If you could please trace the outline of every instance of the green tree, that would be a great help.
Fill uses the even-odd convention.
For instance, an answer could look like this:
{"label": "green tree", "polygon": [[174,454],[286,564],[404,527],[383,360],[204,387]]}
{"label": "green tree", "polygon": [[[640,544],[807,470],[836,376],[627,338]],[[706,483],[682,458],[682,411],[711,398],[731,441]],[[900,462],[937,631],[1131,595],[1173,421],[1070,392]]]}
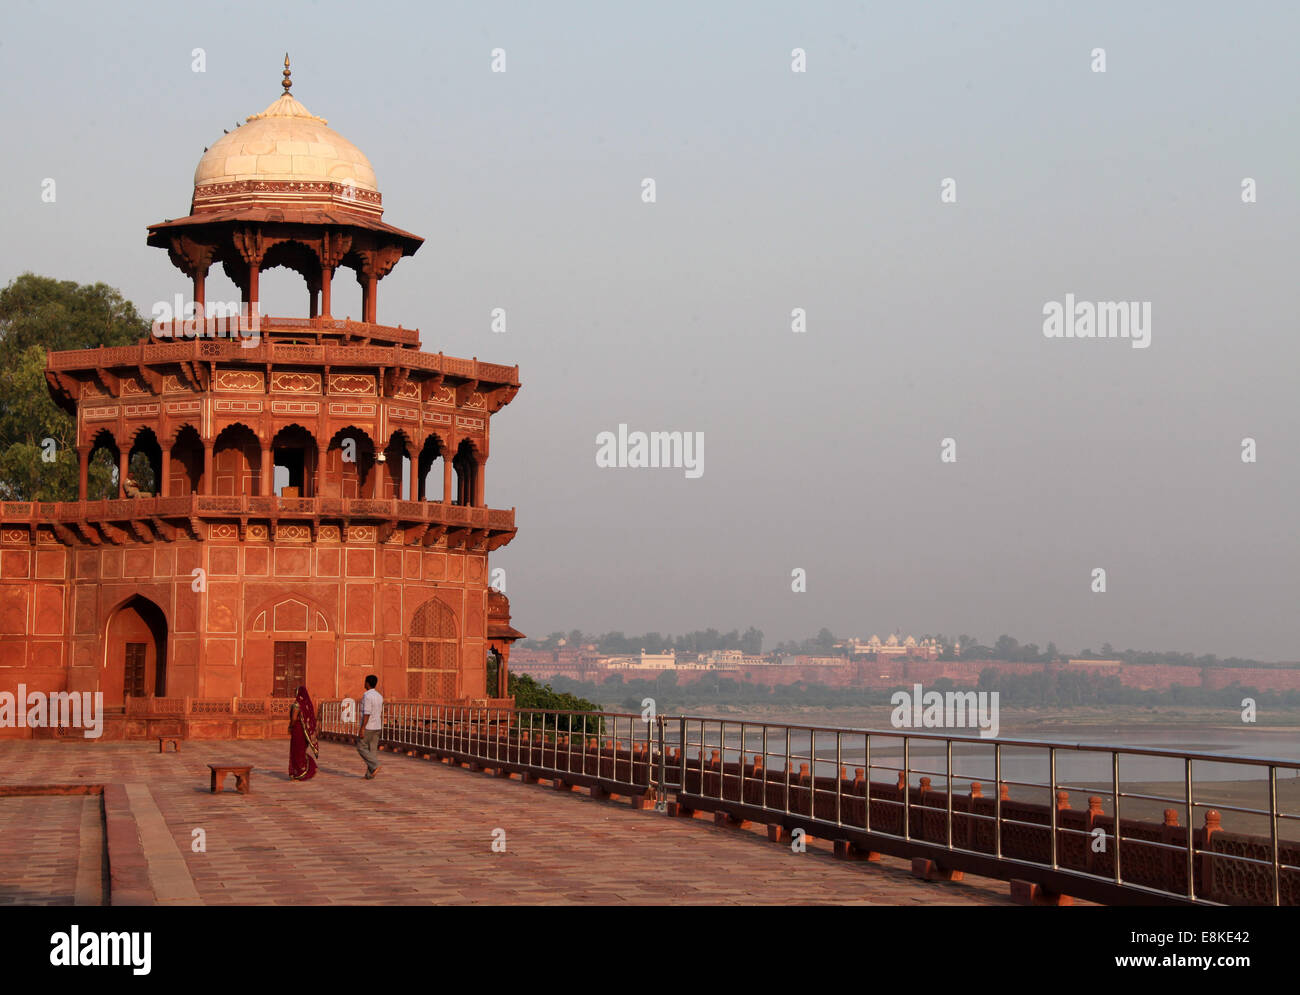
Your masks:
{"label": "green tree", "polygon": [[[519,710],[542,710],[560,712],[600,712],[600,705],[572,694],[556,691],[550,684],[540,685],[532,676],[510,672],[508,676],[509,695],[515,699],[515,707]],[[603,720],[596,716],[572,717],[547,714],[536,716],[535,722],[539,728],[558,728],[560,732],[577,731],[599,733],[603,728]]]}
{"label": "green tree", "polygon": [[[53,402],[44,375],[46,350],[67,350],[137,343],[148,334],[149,324],[118,291],[102,283],[85,285],[24,273],[0,291],[0,499],[31,501],[77,500],[79,475],[74,419]],[[90,469],[90,498],[116,494],[115,472],[110,455],[101,450]]]}

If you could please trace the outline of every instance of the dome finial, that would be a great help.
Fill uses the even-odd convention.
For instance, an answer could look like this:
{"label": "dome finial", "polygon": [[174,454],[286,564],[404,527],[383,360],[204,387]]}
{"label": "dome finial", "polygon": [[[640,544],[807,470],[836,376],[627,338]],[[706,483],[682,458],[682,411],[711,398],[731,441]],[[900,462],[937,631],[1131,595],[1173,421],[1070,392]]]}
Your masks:
{"label": "dome finial", "polygon": [[284,90],[284,95],[289,95],[292,85],[289,56],[286,51],[284,62],[283,79],[281,84]]}

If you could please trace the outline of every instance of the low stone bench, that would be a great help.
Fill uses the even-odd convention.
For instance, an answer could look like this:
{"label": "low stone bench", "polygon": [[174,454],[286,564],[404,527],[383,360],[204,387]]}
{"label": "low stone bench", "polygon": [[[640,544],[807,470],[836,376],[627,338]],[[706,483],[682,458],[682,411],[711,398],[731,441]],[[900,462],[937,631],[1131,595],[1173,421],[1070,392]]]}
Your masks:
{"label": "low stone bench", "polygon": [[246,794],[251,791],[251,777],[252,765],[226,764],[208,764],[211,774],[211,793],[217,793],[223,789],[225,777],[229,774],[233,774],[236,779],[236,791]]}
{"label": "low stone bench", "polygon": [[173,752],[179,752],[179,737],[167,736],[159,736],[158,741],[159,753],[164,753],[166,745],[169,744],[173,747]]}

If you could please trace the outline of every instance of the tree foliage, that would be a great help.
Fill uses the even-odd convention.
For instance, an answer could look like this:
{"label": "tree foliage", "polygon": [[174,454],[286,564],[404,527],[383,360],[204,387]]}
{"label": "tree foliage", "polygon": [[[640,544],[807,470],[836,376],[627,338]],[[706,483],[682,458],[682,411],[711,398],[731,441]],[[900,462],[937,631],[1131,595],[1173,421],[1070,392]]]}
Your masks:
{"label": "tree foliage", "polygon": [[[52,401],[45,378],[46,350],[64,350],[133,344],[148,334],[149,324],[117,290],[101,283],[85,285],[24,273],[0,291],[0,499],[27,501],[77,500],[78,494],[78,464],[74,420]],[[111,456],[101,449],[89,470],[89,498],[115,496],[115,470]]]}
{"label": "tree foliage", "polygon": [[[543,710],[559,712],[600,712],[601,706],[589,700],[553,689],[550,684],[542,685],[529,675],[510,672],[508,678],[509,695],[515,699],[516,710]],[[595,716],[576,718],[559,715],[538,715],[534,721],[538,728],[556,728],[561,733],[569,731],[599,733],[603,727],[602,720]]]}

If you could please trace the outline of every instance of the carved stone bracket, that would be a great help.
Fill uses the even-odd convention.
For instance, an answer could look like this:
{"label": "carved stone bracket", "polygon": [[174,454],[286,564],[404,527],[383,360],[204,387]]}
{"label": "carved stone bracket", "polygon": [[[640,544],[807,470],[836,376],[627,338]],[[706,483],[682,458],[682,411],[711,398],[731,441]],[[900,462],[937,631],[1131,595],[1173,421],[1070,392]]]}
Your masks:
{"label": "carved stone bracket", "polygon": [[455,388],[456,406],[462,408],[478,389],[479,385],[479,380],[468,380]]}
{"label": "carved stone bracket", "polygon": [[401,245],[376,245],[365,247],[358,247],[358,255],[362,264],[358,267],[358,279],[369,277],[382,278],[388,274],[403,256],[403,251]]}
{"label": "carved stone bracket", "polygon": [[141,542],[152,543],[155,541],[155,537],[147,525],[142,521],[133,519],[128,522],[131,531]]}
{"label": "carved stone bracket", "polygon": [[217,246],[199,242],[184,233],[171,236],[168,247],[169,258],[175,266],[192,279],[197,276],[206,276],[215,257]]}
{"label": "carved stone bracket", "polygon": [[333,230],[326,230],[315,247],[322,267],[332,269],[337,268],[352,247],[353,237],[350,233]]}
{"label": "carved stone bracket", "polygon": [[260,228],[244,228],[235,230],[232,234],[233,243],[242,260],[249,266],[260,265],[268,249],[280,240],[267,238]]}
{"label": "carved stone bracket", "polygon": [[488,392],[485,396],[488,412],[494,414],[514,399],[518,392],[519,388],[513,385],[504,385]]}

